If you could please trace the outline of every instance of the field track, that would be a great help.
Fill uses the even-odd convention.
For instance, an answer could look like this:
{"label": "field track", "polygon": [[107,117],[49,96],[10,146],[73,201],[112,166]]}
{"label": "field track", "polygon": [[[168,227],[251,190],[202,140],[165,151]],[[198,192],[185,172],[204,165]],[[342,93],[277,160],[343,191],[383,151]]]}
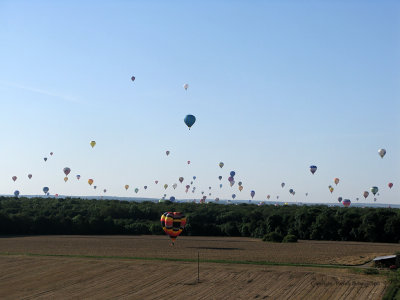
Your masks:
{"label": "field track", "polygon": [[[371,256],[390,254],[399,249],[399,244],[379,244],[332,242],[300,242],[296,244],[279,244],[265,243],[260,240],[245,238],[189,237],[179,237],[175,246],[170,246],[168,238],[161,236],[37,236],[33,237],[0,237],[0,299],[159,299],[168,296],[177,299],[382,299],[388,280],[382,276],[373,276],[356,273],[349,268],[300,267],[245,264],[229,264],[230,260],[240,261],[309,264],[359,264],[369,260]],[[223,260],[229,263],[212,263],[200,262],[200,283],[197,282],[197,263],[180,261],[143,260],[139,258],[184,258],[195,260],[199,251],[201,260]],[[107,258],[84,257],[94,256]]]}

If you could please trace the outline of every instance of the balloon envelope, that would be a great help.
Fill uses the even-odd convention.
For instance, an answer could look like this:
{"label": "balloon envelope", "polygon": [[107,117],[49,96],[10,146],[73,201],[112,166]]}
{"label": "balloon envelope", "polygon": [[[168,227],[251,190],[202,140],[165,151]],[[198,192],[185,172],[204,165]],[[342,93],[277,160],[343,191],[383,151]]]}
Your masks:
{"label": "balloon envelope", "polygon": [[317,166],[313,165],[311,165],[310,168],[311,173],[314,174],[316,172],[317,168]]}
{"label": "balloon envelope", "polygon": [[65,167],[63,170],[64,173],[67,177],[71,171],[72,170],[68,167]]}
{"label": "balloon envelope", "polygon": [[377,188],[379,187],[374,186],[370,188],[370,190],[373,194],[375,196],[379,189]]}
{"label": "balloon envelope", "polygon": [[14,191],[14,196],[17,197],[19,196],[20,192],[17,190]]}
{"label": "balloon envelope", "polygon": [[393,183],[388,183],[388,187],[391,189],[393,187]]}
{"label": "balloon envelope", "polygon": [[345,207],[349,207],[351,203],[352,202],[348,199],[344,199],[342,202],[342,203]]}
{"label": "balloon envelope", "polygon": [[230,174],[231,177],[234,177],[235,175],[235,171],[231,171]]}
{"label": "balloon envelope", "polygon": [[91,141],[90,144],[92,148],[96,145],[96,142],[95,141]]}
{"label": "balloon envelope", "polygon": [[186,115],[186,117],[184,119],[185,124],[189,127],[189,129],[192,127],[196,120],[195,116],[188,114],[190,115]]}
{"label": "balloon envelope", "polygon": [[187,90],[189,86],[189,84],[185,83],[183,86],[185,90]]}
{"label": "balloon envelope", "polygon": [[133,81],[135,81],[135,76],[132,76],[131,79]]}
{"label": "balloon envelope", "polygon": [[171,238],[172,242],[173,244],[176,238],[176,237],[180,235],[184,228],[186,224],[186,218],[184,214],[180,212],[166,212],[164,213],[163,213],[160,220],[161,222],[161,226],[165,233]]}
{"label": "balloon envelope", "polygon": [[386,153],[386,150],[384,149],[379,149],[378,152],[382,159],[385,155]]}
{"label": "balloon envelope", "polygon": [[125,187],[126,191],[127,190],[129,189],[129,185],[126,184]]}
{"label": "balloon envelope", "polygon": [[43,191],[46,195],[48,193],[49,189],[48,187],[43,187]]}
{"label": "balloon envelope", "polygon": [[220,161],[219,166],[221,169],[224,165],[224,163],[222,162],[221,163]]}
{"label": "balloon envelope", "polygon": [[17,176],[12,176],[12,180],[15,182],[17,180]]}
{"label": "balloon envelope", "polygon": [[94,180],[92,179],[88,179],[88,184],[91,185],[93,184]]}
{"label": "balloon envelope", "polygon": [[28,178],[31,179],[32,178],[32,174],[28,174]]}
{"label": "balloon envelope", "polygon": [[252,199],[254,197],[255,193],[255,191],[251,191],[250,196],[251,194]]}

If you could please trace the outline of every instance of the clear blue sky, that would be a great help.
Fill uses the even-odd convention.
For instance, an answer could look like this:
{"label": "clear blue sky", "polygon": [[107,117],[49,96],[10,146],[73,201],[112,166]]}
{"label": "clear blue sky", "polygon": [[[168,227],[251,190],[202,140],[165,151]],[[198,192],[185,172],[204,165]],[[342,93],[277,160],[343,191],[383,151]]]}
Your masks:
{"label": "clear blue sky", "polygon": [[[374,185],[380,188],[379,202],[400,203],[400,3],[396,1],[203,1],[47,1],[1,1],[0,6],[0,158],[0,194],[11,194],[17,189],[23,194],[41,194],[43,186],[49,186],[51,194],[76,195],[102,195],[105,187],[108,195],[125,196],[160,197],[165,194],[179,198],[198,198],[211,187],[212,198],[229,199],[234,192],[239,199],[249,199],[250,190],[256,191],[255,201],[264,200],[269,193],[273,200],[279,194],[282,201],[317,202],[336,202],[339,196],[353,200]],[[194,114],[197,120],[190,132],[182,121],[186,114]],[[185,194],[184,187],[195,174],[196,193]],[[234,187],[230,188],[227,179],[231,170],[236,171]],[[66,184],[62,169],[67,166],[73,169]],[[383,160],[378,155],[378,148],[385,148],[387,153]],[[87,184],[87,178],[94,178],[97,191]],[[308,169],[313,163],[319,167],[313,176]],[[219,189],[218,175],[223,175],[223,188]],[[237,190],[237,181],[243,181],[243,192]],[[337,188],[332,181],[336,176],[341,180]],[[336,189],[331,196],[327,185],[333,185]],[[97,145],[93,150],[88,143],[96,139]],[[294,197],[289,194],[290,187],[297,191]],[[226,163],[223,169],[218,168],[219,161]],[[387,186],[388,181],[395,184],[390,191]],[[179,176],[185,177],[183,184],[178,183]],[[10,179],[13,175],[19,176],[15,183]],[[183,88],[184,82],[190,85],[186,92]],[[166,192],[162,187],[166,182],[169,186]],[[130,189],[125,191],[124,184],[130,184]],[[34,174],[30,181],[27,177],[28,173]],[[280,186],[281,182],[287,183],[283,190]],[[83,177],[76,181],[76,173]],[[176,181],[178,189],[171,189]],[[371,195],[365,202],[373,202]],[[167,158],[165,150],[172,151]],[[138,195],[132,190],[140,188]]]}

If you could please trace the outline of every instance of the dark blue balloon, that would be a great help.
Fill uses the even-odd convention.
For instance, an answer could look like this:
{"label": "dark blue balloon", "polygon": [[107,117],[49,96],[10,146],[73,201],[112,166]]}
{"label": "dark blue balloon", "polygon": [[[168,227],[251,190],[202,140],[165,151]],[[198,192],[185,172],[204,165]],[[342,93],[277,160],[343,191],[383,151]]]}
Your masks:
{"label": "dark blue balloon", "polygon": [[230,174],[231,177],[234,177],[235,175],[235,171],[231,171]]}
{"label": "dark blue balloon", "polygon": [[172,202],[176,201],[175,200],[175,197],[173,196],[171,196],[169,200]]}
{"label": "dark blue balloon", "polygon": [[187,115],[184,119],[185,124],[189,127],[189,130],[193,124],[194,124],[196,120],[195,116],[191,115]]}

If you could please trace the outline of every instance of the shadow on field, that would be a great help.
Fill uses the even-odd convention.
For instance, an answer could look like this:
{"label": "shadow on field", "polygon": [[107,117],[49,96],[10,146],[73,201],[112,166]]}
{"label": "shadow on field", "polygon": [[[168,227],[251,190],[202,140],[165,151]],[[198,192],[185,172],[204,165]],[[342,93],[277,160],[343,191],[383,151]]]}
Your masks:
{"label": "shadow on field", "polygon": [[185,247],[187,248],[198,249],[215,250],[244,250],[239,248],[221,247]]}

